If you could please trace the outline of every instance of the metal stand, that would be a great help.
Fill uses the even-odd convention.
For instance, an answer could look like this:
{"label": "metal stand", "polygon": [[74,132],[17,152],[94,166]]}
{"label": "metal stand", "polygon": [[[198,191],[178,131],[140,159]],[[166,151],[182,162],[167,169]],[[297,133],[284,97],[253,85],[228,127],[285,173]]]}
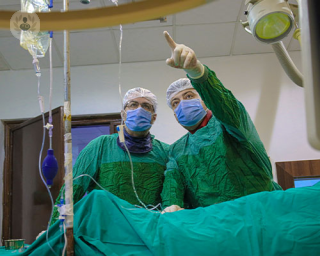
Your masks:
{"label": "metal stand", "polygon": [[[65,133],[64,137],[65,149],[65,157],[64,161],[65,169],[65,204],[69,206],[68,212],[66,216],[65,222],[66,226],[67,246],[67,256],[74,256],[74,247],[73,224],[73,181],[72,158],[72,148],[71,125],[71,94],[70,71],[70,39],[68,30],[64,30],[64,84],[65,88],[64,103],[64,115]],[[69,0],[64,0],[64,10],[66,13],[69,9]]]}

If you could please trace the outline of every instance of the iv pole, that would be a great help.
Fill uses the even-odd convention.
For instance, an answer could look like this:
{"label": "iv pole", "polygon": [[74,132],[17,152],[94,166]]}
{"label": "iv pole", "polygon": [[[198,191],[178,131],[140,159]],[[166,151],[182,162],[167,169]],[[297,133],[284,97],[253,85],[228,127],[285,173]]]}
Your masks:
{"label": "iv pole", "polygon": [[[68,30],[64,30],[64,86],[65,90],[64,97],[64,123],[65,133],[64,138],[65,150],[64,154],[65,178],[65,202],[67,210],[66,219],[65,219],[67,243],[67,256],[74,256],[74,248],[73,225],[73,181],[72,158],[72,148],[71,125],[71,94],[70,71],[70,33]],[[64,12],[67,12],[69,9],[69,0],[63,0],[64,8]]]}

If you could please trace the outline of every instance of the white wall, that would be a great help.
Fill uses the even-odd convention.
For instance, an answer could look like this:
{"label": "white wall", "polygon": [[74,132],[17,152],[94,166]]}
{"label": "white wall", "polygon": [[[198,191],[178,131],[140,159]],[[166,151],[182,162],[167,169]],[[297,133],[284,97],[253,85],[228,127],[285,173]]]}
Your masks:
{"label": "white wall", "polygon": [[[215,71],[222,82],[244,104],[252,118],[270,156],[272,162],[299,160],[320,159],[320,152],[311,148],[307,142],[304,99],[303,89],[293,84],[283,71],[274,54],[256,54],[250,55],[201,59],[201,61]],[[120,111],[120,101],[118,91],[118,65],[103,65],[99,66],[75,67],[71,69],[72,97],[72,115],[102,113],[114,113]],[[128,89],[138,86],[148,88],[157,95],[159,103],[158,119],[151,131],[159,139],[168,143],[172,143],[186,132],[180,127],[174,118],[172,112],[166,105],[165,91],[169,84],[175,80],[183,76],[185,72],[167,67],[163,61],[157,62],[122,64],[122,72],[121,81],[123,95]],[[39,116],[39,108],[37,98],[37,81],[32,69],[23,71],[6,71],[0,72],[0,119],[12,119]],[[54,70],[54,79],[53,108],[63,105],[64,91],[63,86],[63,71],[60,67]],[[45,97],[46,108],[48,109],[49,70],[43,70],[41,94]],[[3,132],[0,126],[0,178],[2,182],[3,154]],[[301,71],[300,52],[294,52],[290,54]]]}
{"label": "white wall", "polygon": [[[256,54],[250,55],[200,59],[206,64],[213,69],[226,87],[231,90],[240,101],[244,104],[252,118],[271,158],[275,161],[297,160],[319,158],[319,152],[312,149],[307,143],[305,117],[304,98],[303,89],[295,85],[286,75],[280,66],[274,54]],[[71,69],[72,97],[72,114],[114,113],[120,111],[120,101],[118,91],[118,65],[76,67]],[[163,61],[157,62],[122,64],[122,74],[121,81],[123,94],[130,88],[138,86],[148,88],[157,95],[159,103],[158,119],[151,132],[159,139],[171,143],[181,136],[185,131],[176,122],[171,111],[166,104],[165,94],[167,86],[173,81],[184,76],[184,71],[168,68]],[[39,115],[39,108],[37,98],[37,81],[32,69],[23,71],[6,71],[0,72],[0,119],[10,119],[32,117]],[[63,105],[63,69],[54,69],[54,77],[53,108]],[[41,93],[45,98],[46,108],[48,108],[48,100],[49,74],[48,70],[42,70],[42,83]],[[300,69],[300,52],[294,52],[290,54]]]}

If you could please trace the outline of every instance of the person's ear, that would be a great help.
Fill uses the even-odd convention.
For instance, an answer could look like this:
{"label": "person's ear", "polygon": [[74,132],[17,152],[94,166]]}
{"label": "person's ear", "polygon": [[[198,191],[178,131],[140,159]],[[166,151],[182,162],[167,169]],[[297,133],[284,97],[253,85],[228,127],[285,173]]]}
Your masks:
{"label": "person's ear", "polygon": [[203,100],[200,100],[201,104],[205,111],[209,110],[208,109],[208,108],[205,104]]}
{"label": "person's ear", "polygon": [[155,124],[153,123],[155,122],[157,118],[157,114],[153,113],[155,114],[152,115],[151,124]]}

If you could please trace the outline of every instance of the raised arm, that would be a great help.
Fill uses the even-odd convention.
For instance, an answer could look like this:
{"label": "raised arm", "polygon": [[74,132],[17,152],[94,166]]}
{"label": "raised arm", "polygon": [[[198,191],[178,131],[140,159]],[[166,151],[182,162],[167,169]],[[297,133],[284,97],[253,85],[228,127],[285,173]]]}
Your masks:
{"label": "raised arm", "polygon": [[248,114],[243,106],[228,89],[226,89],[217,77],[215,73],[207,67],[202,64],[197,58],[195,52],[190,48],[182,44],[177,44],[171,37],[165,30],[164,35],[166,40],[171,50],[171,57],[166,60],[166,64],[174,68],[182,69],[185,71],[193,86],[197,91],[207,107],[211,110],[213,114],[225,127],[230,134],[240,141],[250,139],[257,136],[254,126]]}

